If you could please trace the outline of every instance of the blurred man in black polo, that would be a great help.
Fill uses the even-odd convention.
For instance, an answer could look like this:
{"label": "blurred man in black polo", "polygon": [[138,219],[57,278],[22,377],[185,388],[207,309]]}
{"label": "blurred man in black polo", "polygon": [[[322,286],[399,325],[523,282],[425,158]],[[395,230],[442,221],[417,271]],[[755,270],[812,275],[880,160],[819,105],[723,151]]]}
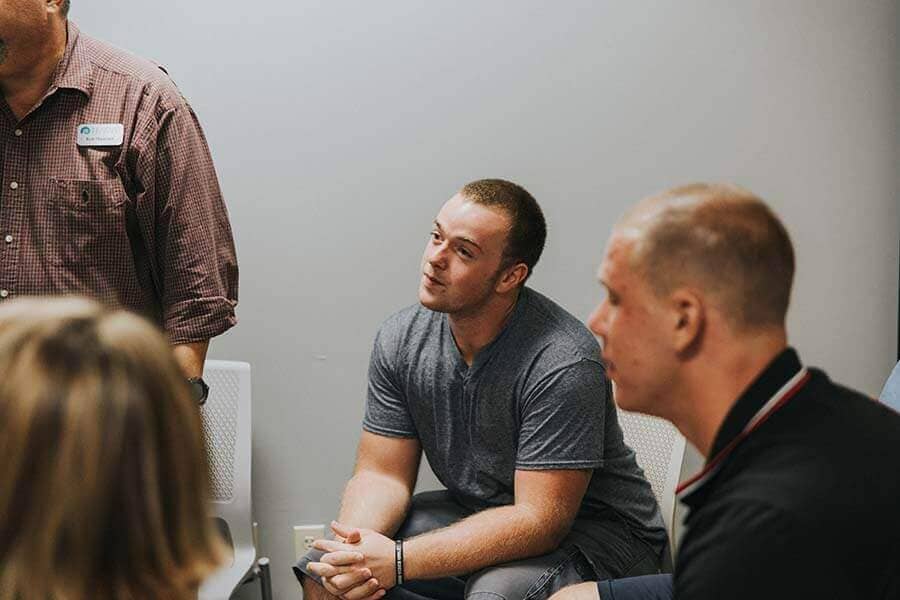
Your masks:
{"label": "blurred man in black polo", "polygon": [[900,598],[900,416],[869,398],[831,382],[822,371],[804,367],[795,351],[787,345],[785,318],[794,271],[793,249],[785,228],[763,202],[748,192],[728,186],[698,184],[675,189],[642,202],[614,229],[598,276],[608,295],[590,318],[590,327],[604,342],[603,356],[616,387],[615,399],[622,408],[668,418],[708,459],[701,473],[681,485],[682,500],[691,509],[674,574],[581,584],[564,589],[553,598],[631,599],[678,598],[683,600],[836,598],[868,600]]}

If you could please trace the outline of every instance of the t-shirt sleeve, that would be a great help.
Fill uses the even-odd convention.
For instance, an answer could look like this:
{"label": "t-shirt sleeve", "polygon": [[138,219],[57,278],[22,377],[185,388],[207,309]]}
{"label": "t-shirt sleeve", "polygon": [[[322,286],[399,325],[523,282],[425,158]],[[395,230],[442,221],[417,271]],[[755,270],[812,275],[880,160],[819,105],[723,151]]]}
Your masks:
{"label": "t-shirt sleeve", "polygon": [[596,361],[584,359],[573,364],[554,371],[543,377],[527,394],[523,403],[516,468],[527,470],[570,469],[593,469],[603,465],[603,436],[608,387],[602,366]]}
{"label": "t-shirt sleeve", "polygon": [[[827,545],[816,542],[816,536],[803,525],[790,518],[781,511],[763,503],[745,501],[709,516],[703,524],[691,525],[716,532],[714,536],[698,531],[696,540],[686,541],[675,577],[675,596],[680,600],[704,600],[710,598],[727,598],[735,600],[794,600],[798,598],[832,598],[855,597],[853,590],[842,589],[841,578],[828,576],[841,568],[820,550]],[[707,520],[713,525],[705,528]],[[686,553],[691,546],[696,550]]]}
{"label": "t-shirt sleeve", "polygon": [[391,437],[415,438],[417,434],[402,387],[398,383],[398,350],[396,336],[392,335],[387,325],[383,325],[376,337],[370,357],[366,406],[363,427],[368,432]]}

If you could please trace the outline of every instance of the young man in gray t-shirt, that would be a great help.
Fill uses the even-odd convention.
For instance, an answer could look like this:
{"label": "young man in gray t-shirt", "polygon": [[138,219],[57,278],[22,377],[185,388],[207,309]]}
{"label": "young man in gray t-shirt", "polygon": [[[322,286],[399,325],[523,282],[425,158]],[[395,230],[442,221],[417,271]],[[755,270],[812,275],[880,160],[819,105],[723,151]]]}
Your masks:
{"label": "young man in gray t-shirt", "polygon": [[[566,585],[595,578],[656,573],[667,537],[652,492],[623,439],[596,342],[585,326],[549,299],[524,286],[542,251],[547,230],[540,207],[525,189],[503,180],[480,180],[467,185],[440,209],[424,254],[418,304],[387,318],[378,332],[371,357],[366,411],[355,474],[346,487],[334,539],[316,541],[316,549],[294,567],[309,600],[335,595],[347,600],[375,600],[388,592],[395,598],[495,598],[541,600]],[[446,491],[412,495],[422,451]]]}

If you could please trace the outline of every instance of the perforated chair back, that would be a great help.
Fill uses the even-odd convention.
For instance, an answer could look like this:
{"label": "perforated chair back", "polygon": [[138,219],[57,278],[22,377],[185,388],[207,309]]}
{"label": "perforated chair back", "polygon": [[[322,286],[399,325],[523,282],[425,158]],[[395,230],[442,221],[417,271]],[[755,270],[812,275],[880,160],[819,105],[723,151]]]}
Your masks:
{"label": "perforated chair back", "polygon": [[[638,465],[642,468],[660,507],[669,539],[669,556],[665,563],[674,559],[674,515],[676,503],[675,491],[678,486],[685,448],[685,439],[675,427],[664,419],[618,409],[618,417],[625,441],[635,452]],[[671,564],[663,566],[670,568]]]}
{"label": "perforated chair back", "polygon": [[199,597],[204,600],[223,600],[229,598],[253,566],[257,555],[253,540],[251,494],[251,389],[250,364],[243,362],[207,360],[204,369],[204,379],[210,387],[208,400],[200,409],[211,479],[212,513],[233,549],[232,559],[201,586]]}

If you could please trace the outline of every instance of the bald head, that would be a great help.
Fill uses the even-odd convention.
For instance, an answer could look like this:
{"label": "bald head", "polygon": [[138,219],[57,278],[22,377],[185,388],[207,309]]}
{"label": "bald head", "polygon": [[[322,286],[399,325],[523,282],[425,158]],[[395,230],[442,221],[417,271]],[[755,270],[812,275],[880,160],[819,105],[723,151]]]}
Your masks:
{"label": "bald head", "polygon": [[791,241],[783,225],[763,201],[749,192],[735,186],[712,184],[694,184],[672,189],[640,202],[616,227],[616,234],[633,239],[631,266],[638,271],[658,296],[664,296],[681,286],[697,287],[710,297],[733,327],[739,331],[784,326],[794,271],[794,256]]}

